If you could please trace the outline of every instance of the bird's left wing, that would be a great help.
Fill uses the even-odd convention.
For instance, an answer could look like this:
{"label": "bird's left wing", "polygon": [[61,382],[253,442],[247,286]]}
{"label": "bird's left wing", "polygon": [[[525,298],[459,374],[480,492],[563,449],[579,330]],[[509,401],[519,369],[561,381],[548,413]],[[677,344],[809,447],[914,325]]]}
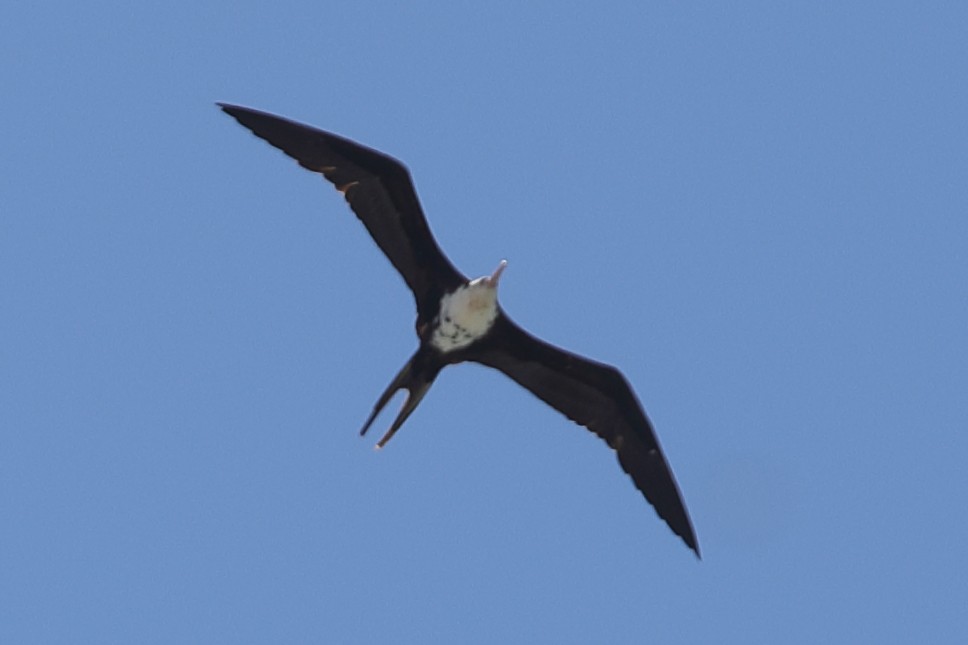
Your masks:
{"label": "bird's left wing", "polygon": [[435,308],[442,294],[465,282],[466,278],[454,267],[437,245],[427,223],[407,169],[401,162],[389,156],[334,134],[267,113],[249,108],[219,103],[221,108],[256,135],[296,160],[304,168],[320,173],[341,191],[352,209],[365,226],[374,240],[413,291],[419,312],[424,313]]}
{"label": "bird's left wing", "polygon": [[674,477],[664,456],[653,428],[626,379],[616,368],[587,359],[539,340],[520,328],[502,312],[497,320],[491,334],[475,348],[468,348],[467,358],[499,370],[570,419],[594,432],[616,451],[620,465],[663,520],[699,556],[699,550],[696,536]]}

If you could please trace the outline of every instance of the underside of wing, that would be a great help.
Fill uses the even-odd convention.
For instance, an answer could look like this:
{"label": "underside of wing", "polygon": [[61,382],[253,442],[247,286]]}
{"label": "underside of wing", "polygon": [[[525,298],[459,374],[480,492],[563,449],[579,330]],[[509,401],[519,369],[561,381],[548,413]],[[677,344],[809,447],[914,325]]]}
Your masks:
{"label": "underside of wing", "polygon": [[420,315],[436,306],[441,295],[466,281],[465,277],[453,266],[437,245],[427,223],[406,167],[394,158],[333,134],[260,111],[219,103],[221,108],[256,135],[296,160],[303,167],[321,174],[339,190],[380,248],[399,272],[414,293]]}
{"label": "underside of wing", "polygon": [[699,550],[695,533],[674,477],[663,454],[651,424],[624,376],[614,367],[592,361],[548,344],[527,333],[502,313],[497,320],[488,340],[475,351],[469,352],[468,358],[499,370],[570,419],[594,432],[616,451],[620,465],[663,520],[699,556]]}

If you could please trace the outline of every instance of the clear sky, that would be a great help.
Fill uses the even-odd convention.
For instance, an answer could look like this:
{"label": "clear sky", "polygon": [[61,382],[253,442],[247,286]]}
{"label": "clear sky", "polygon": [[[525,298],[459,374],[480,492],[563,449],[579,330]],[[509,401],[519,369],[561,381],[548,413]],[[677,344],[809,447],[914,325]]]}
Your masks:
{"label": "clear sky", "polygon": [[[968,629],[968,10],[962,3],[699,3],[419,2],[130,3],[96,1],[5,3],[0,23],[0,642],[197,643],[752,643],[964,643]],[[214,101],[239,103],[309,122],[392,154],[408,163],[439,244],[465,273],[481,276],[507,257],[500,301],[518,322],[550,341],[622,368],[651,416],[689,507],[705,558],[698,562],[637,493],[604,444],[497,373],[472,364],[448,368],[386,451],[371,449],[394,415],[390,411],[363,440],[356,433],[377,397],[415,347],[412,297],[335,190],[218,112]]]}

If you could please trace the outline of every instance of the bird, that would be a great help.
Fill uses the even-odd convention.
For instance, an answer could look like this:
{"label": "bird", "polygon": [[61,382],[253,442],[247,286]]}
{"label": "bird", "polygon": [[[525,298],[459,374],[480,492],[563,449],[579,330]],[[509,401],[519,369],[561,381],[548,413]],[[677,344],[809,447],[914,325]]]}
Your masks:
{"label": "bird", "polygon": [[383,448],[414,411],[444,367],[469,360],[500,371],[547,404],[604,440],[615,451],[619,464],[663,521],[701,559],[697,538],[681,494],[652,425],[625,376],[613,366],[588,359],[537,338],[516,324],[497,302],[497,288],[508,262],[502,259],[492,274],[468,280],[448,259],[433,237],[406,166],[395,158],[341,136],[259,110],[221,102],[216,105],[251,132],[333,184],[411,290],[417,310],[415,329],[420,345],[382,393],[359,432],[364,436],[394,394],[404,389],[408,393],[396,418],[375,447]]}

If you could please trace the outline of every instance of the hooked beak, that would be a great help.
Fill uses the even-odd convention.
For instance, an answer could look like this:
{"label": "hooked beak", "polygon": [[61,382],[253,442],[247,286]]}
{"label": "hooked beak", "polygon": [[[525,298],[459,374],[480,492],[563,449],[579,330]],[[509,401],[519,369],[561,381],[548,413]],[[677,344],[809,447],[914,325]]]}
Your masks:
{"label": "hooked beak", "polygon": [[498,287],[498,282],[503,272],[507,265],[507,260],[501,260],[498,266],[490,277],[488,281],[490,286],[494,288]]}

